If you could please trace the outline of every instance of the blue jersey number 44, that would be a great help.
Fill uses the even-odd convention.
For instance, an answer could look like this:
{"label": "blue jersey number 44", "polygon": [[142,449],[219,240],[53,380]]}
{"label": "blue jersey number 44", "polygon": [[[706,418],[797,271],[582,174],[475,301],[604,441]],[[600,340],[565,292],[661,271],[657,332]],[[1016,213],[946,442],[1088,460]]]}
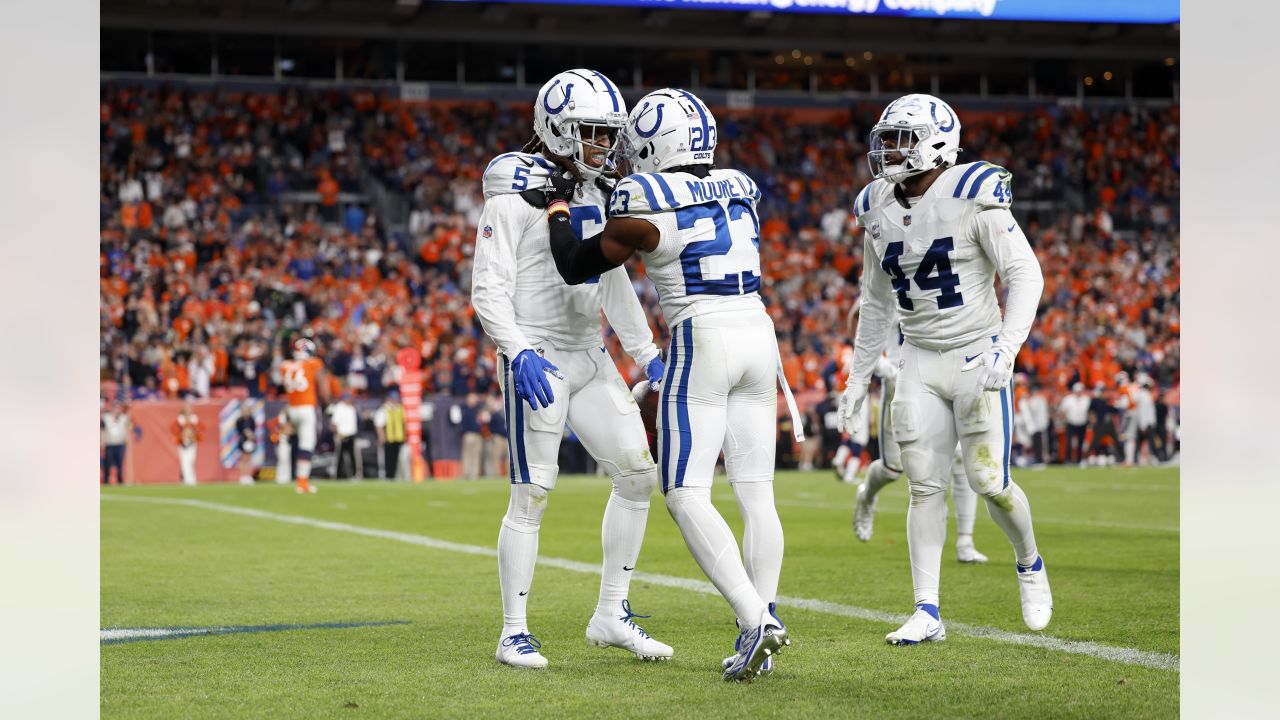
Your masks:
{"label": "blue jersey number 44", "polygon": [[900,266],[899,260],[904,250],[904,242],[898,241],[887,244],[881,266],[890,277],[892,286],[896,293],[900,309],[913,310],[915,305],[908,294],[912,280],[922,290],[938,290],[937,304],[940,310],[964,305],[962,294],[957,289],[960,283],[959,277],[952,269],[950,255],[954,248],[953,237],[945,237],[934,240],[920,262],[912,278],[908,279]]}

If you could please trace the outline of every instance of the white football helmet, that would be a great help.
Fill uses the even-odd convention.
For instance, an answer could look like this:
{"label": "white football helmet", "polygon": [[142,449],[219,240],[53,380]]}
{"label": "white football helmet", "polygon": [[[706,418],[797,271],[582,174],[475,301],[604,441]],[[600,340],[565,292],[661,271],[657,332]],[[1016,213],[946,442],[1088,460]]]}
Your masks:
{"label": "white football helmet", "polygon": [[317,350],[315,343],[311,339],[304,337],[299,337],[292,342],[292,354],[294,359],[300,360],[316,356]]}
{"label": "white football helmet", "polygon": [[[538,91],[534,111],[534,131],[548,152],[557,156],[571,158],[584,179],[591,180],[613,169],[607,166],[611,159],[609,151],[627,119],[625,102],[617,86],[600,72],[584,69],[576,69],[558,73]],[[604,152],[604,166],[593,166],[588,162],[585,147]]]}
{"label": "white football helmet", "polygon": [[[954,111],[947,103],[936,97],[925,94],[912,94],[901,97],[888,105],[870,133],[868,161],[872,176],[897,184],[910,177],[936,168],[953,166],[961,150],[959,146],[960,124]],[[890,157],[900,153],[901,158]]]}
{"label": "white football helmet", "polygon": [[717,136],[716,120],[705,103],[688,91],[668,88],[651,92],[639,101],[628,118],[618,144],[618,155],[627,162],[627,173],[657,172],[673,167],[701,164],[713,165]]}

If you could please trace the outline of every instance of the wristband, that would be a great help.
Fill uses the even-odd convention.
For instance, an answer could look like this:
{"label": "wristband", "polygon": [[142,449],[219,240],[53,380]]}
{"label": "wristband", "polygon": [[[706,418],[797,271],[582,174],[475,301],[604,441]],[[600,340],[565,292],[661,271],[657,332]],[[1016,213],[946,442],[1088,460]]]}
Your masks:
{"label": "wristband", "polygon": [[547,212],[549,218],[557,214],[570,215],[570,209],[568,203],[563,200],[555,200],[548,205]]}

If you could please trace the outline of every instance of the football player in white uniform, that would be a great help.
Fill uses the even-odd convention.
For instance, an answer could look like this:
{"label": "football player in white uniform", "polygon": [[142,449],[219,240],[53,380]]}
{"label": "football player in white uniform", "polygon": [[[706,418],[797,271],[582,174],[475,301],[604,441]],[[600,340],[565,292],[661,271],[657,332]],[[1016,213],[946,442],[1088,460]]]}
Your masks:
{"label": "football player in white uniform", "polygon": [[[900,445],[893,436],[892,414],[889,410],[893,400],[902,345],[905,340],[900,331],[893,334],[886,343],[885,352],[877,359],[874,372],[881,382],[879,446],[881,456],[869,465],[865,479],[858,485],[852,526],[859,541],[868,542],[872,536],[876,501],[879,491],[899,477],[902,471]],[[976,549],[973,539],[973,531],[976,520],[977,495],[970,486],[965,471],[959,445],[957,444],[950,471],[952,495],[957,530],[956,549],[957,560],[962,563],[986,563],[988,558]],[[850,336],[856,335],[857,317],[860,304],[856,303],[850,314],[849,325]],[[853,423],[857,426],[861,422],[856,416]]]}
{"label": "football player in white uniform", "polygon": [[511,471],[511,498],[499,535],[498,551],[504,622],[496,660],[515,667],[546,667],[540,643],[527,629],[526,604],[534,573],[540,524],[558,474],[558,452],[566,421],[613,481],[602,524],[603,566],[598,605],[585,630],[589,645],[623,648],[645,659],[670,659],[673,649],[653,639],[637,626],[627,598],[631,575],[640,552],[657,471],[636,403],[601,343],[601,308],[627,351],[655,384],[663,377],[663,362],[625,268],[600,274],[581,286],[570,287],[561,282],[548,249],[545,213],[547,177],[561,167],[585,181],[568,212],[575,233],[594,234],[604,225],[608,185],[602,178],[607,153],[627,117],[620,91],[608,78],[592,70],[572,70],[556,75],[538,91],[535,107],[535,135],[523,152],[506,153],[492,160],[483,177],[485,200],[475,247],[472,301],[481,323],[500,351]]}
{"label": "football player in white uniform", "polygon": [[[571,284],[620,265],[638,251],[656,288],[672,336],[658,418],[660,476],[667,505],[698,565],[734,609],[740,630],[733,654],[725,661],[725,680],[750,680],[771,668],[771,656],[791,641],[774,607],[783,552],[783,535],[773,496],[778,371],[780,367],[775,330],[760,297],[759,221],[755,207],[761,193],[749,176],[735,170],[713,169],[717,125],[706,104],[686,90],[664,89],[646,95],[632,111],[620,139],[619,154],[630,174],[613,192],[604,232],[579,243],[563,198],[574,197],[572,185],[564,186],[548,208],[551,246],[561,276]],[[743,562],[733,533],[712,504],[710,494],[717,458],[723,450],[728,477],[744,519]]]}
{"label": "football player in white uniform", "polygon": [[[916,612],[886,640],[893,645],[946,639],[939,611],[939,573],[946,528],[945,477],[959,439],[966,474],[973,489],[986,500],[990,515],[1013,544],[1024,623],[1033,630],[1044,629],[1052,614],[1052,600],[1047,575],[1035,541],[1030,510],[1025,493],[1011,480],[1009,456],[1013,427],[1012,378],[1014,359],[1030,331],[1044,283],[1038,261],[1011,212],[1010,172],[985,162],[957,165],[960,124],[952,108],[935,96],[912,94],[890,103],[871,132],[868,160],[875,179],[855,200],[856,222],[865,229],[861,319],[856,337],[854,367],[841,400],[841,421],[851,420],[866,398],[871,373],[892,330],[892,306],[897,305],[904,341],[891,413],[911,496],[907,522]],[[997,272],[1008,292],[1003,318],[994,287]]]}

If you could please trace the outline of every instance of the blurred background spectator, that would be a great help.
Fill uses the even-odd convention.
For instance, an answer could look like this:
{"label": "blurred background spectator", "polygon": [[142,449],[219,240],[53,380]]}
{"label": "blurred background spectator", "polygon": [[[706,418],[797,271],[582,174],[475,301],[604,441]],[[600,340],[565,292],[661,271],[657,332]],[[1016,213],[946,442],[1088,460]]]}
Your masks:
{"label": "blurred background spectator", "polygon": [[[101,92],[101,364],[104,380],[117,380],[131,398],[206,396],[231,388],[269,399],[281,390],[272,370],[288,337],[300,332],[315,338],[334,383],[360,397],[382,398],[396,379],[395,353],[406,347],[420,352],[425,394],[477,395],[481,406],[498,397],[495,354],[469,304],[472,245],[481,206],[480,175],[494,154],[520,147],[530,132],[527,108],[487,102],[405,103],[383,92],[283,86],[263,93],[183,84],[138,86],[107,80]],[[1046,284],[1038,320],[1018,359],[1018,370],[1058,409],[1073,383],[1104,387],[1094,415],[1112,420],[1116,373],[1145,374],[1174,422],[1179,375],[1179,108],[1117,105],[1078,107],[1046,104],[1014,112],[960,106],[965,136],[963,161],[984,159],[1012,169],[1019,197],[1014,206],[1045,270]],[[842,385],[838,352],[845,343],[842,320],[858,293],[862,238],[847,208],[868,177],[865,135],[881,107],[858,103],[851,110],[815,115],[769,108],[718,112],[721,139],[716,163],[750,173],[761,186],[762,292],[778,331],[786,374],[807,412]],[[1032,433],[1032,456],[1066,461],[1066,427]],[[661,343],[667,336],[653,287],[635,262],[632,278]],[[630,381],[641,375],[607,330],[604,343]],[[835,449],[825,442],[800,456],[789,446],[779,457],[823,462]],[[1175,442],[1171,428],[1153,432],[1152,448]],[[1034,450],[1038,432],[1051,432],[1043,450]]]}

